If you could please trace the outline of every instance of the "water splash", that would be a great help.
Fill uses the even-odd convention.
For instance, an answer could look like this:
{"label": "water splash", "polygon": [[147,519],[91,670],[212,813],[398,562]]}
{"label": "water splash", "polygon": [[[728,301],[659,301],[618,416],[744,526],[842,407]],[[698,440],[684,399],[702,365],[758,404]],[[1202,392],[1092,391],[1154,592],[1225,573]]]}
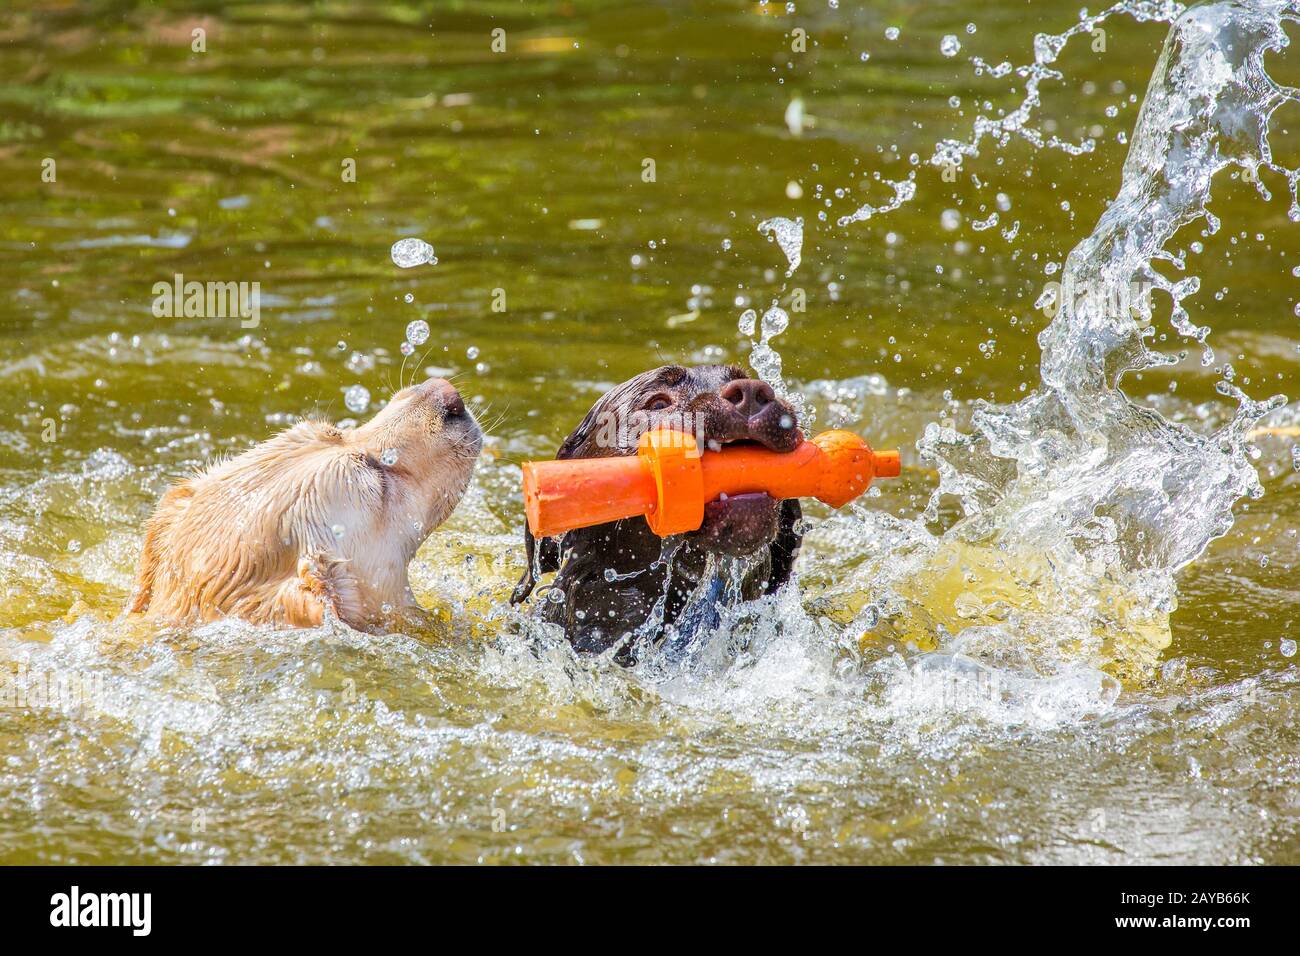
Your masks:
{"label": "water splash", "polygon": [[[939,468],[940,480],[928,513],[934,519],[941,495],[957,497],[966,516],[900,578],[898,565],[884,574],[897,611],[910,605],[941,631],[1009,621],[1025,635],[1069,647],[1074,655],[1128,672],[1148,664],[1169,640],[1167,617],[1176,602],[1173,576],[1232,526],[1235,501],[1264,493],[1245,447],[1246,432],[1261,416],[1285,403],[1283,396],[1256,402],[1233,384],[1230,366],[1217,389],[1239,403],[1233,419],[1212,435],[1201,435],[1133,402],[1120,387],[1135,372],[1176,362],[1146,344],[1156,334],[1150,297],[1136,299],[1137,322],[1127,309],[1107,308],[1114,295],[1063,296],[1053,322],[1040,334],[1042,386],[1012,406],[976,402],[970,436],[931,424],[917,446]],[[1070,254],[1063,269],[1063,289],[1109,290],[1146,282],[1169,297],[1174,330],[1204,345],[1208,329],[1194,326],[1183,303],[1200,286],[1195,276],[1169,280],[1155,268],[1158,262],[1183,272],[1186,263],[1166,248],[1179,230],[1201,220],[1210,234],[1220,225],[1208,209],[1213,175],[1229,167],[1270,169],[1286,177],[1295,203],[1297,172],[1274,163],[1268,141],[1270,119],[1279,105],[1298,97],[1269,78],[1262,63],[1265,53],[1287,47],[1283,23],[1297,18],[1294,3],[1268,2],[1248,5],[1225,0],[1192,8],[1175,21],[1155,69],[1126,160],[1121,189],[1094,229]],[[1089,23],[1122,8],[1140,18],[1168,12],[1168,4],[1119,5]],[[1035,64],[1049,64],[1063,43],[1038,38]]]}
{"label": "water splash", "polygon": [[775,241],[785,256],[788,264],[787,277],[792,276],[801,263],[801,254],[803,239],[803,220],[801,216],[794,220],[780,217],[775,217],[763,221],[757,226],[758,231],[768,237],[769,241]]}
{"label": "water splash", "polygon": [[738,328],[744,334],[753,338],[749,359],[749,365],[761,379],[771,385],[776,393],[791,403],[805,429],[811,425],[814,413],[804,396],[789,387],[784,378],[782,356],[771,343],[775,337],[786,331],[790,322],[789,314],[774,300],[760,320],[755,310],[749,308],[742,313],[738,321]]}
{"label": "water splash", "polygon": [[[878,207],[863,203],[853,214],[839,218],[836,223],[842,227],[855,222],[864,221],[874,216],[889,213],[915,198],[916,192],[915,173],[909,173],[908,179],[883,181],[893,189],[894,197]],[[878,172],[874,178],[880,179]]]}
{"label": "water splash", "polygon": [[[970,58],[976,74],[1000,78],[1013,74],[1024,80],[1024,94],[1019,106],[996,117],[977,113],[970,135],[964,139],[947,138],[937,144],[928,162],[935,167],[960,167],[966,157],[978,157],[981,144],[989,137],[1001,149],[1014,138],[1026,140],[1035,147],[1057,149],[1076,156],[1092,152],[1097,144],[1090,136],[1074,143],[1046,133],[1032,122],[1034,114],[1041,105],[1040,87],[1044,81],[1063,79],[1062,74],[1052,66],[1072,38],[1090,33],[1115,14],[1127,14],[1139,22],[1172,22],[1185,11],[1185,5],[1174,0],[1122,0],[1098,14],[1089,16],[1084,12],[1076,24],[1059,34],[1037,34],[1034,40],[1034,62],[1016,67],[1007,61],[991,65],[978,56]],[[853,213],[837,220],[841,227],[889,212],[912,200],[916,196],[915,174],[902,181],[882,180],[895,191],[893,198],[879,206],[863,204]]]}

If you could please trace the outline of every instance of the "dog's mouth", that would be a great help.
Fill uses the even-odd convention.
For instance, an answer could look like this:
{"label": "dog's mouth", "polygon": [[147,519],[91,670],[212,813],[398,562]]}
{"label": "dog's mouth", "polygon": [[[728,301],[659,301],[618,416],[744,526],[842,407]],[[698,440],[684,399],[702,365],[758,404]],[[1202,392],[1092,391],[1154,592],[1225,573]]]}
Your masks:
{"label": "dog's mouth", "polygon": [[705,504],[703,522],[700,528],[691,534],[692,540],[710,552],[737,557],[750,555],[769,545],[777,536],[779,502],[765,493],[759,492],[721,498]]}
{"label": "dog's mouth", "polygon": [[761,448],[769,446],[763,442],[755,439],[749,438],[721,440],[710,438],[706,440],[707,449],[713,451],[721,451],[723,447],[756,447]]}
{"label": "dog's mouth", "polygon": [[[716,554],[740,557],[751,555],[770,545],[779,531],[779,501],[762,492],[722,497],[705,505],[703,524],[691,535],[695,543]],[[779,420],[772,423],[749,421],[746,434],[726,439],[708,438],[706,444],[710,450],[719,451],[726,447],[761,447],[780,452],[792,451],[804,438],[792,415],[783,412],[791,420],[787,423]]]}
{"label": "dog's mouth", "polygon": [[772,402],[748,417],[738,414],[729,408],[723,413],[709,416],[705,436],[705,444],[708,449],[719,452],[724,446],[748,446],[761,447],[781,453],[793,451],[804,439],[795,412],[784,402]]}

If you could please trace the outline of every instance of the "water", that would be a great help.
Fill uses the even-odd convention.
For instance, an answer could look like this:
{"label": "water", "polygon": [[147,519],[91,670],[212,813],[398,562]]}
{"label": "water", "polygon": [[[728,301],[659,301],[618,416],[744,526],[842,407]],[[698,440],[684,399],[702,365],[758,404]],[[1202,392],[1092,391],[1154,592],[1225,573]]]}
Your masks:
{"label": "water", "polygon": [[426,264],[436,265],[438,260],[431,245],[423,240],[416,238],[404,238],[394,243],[390,251],[390,256],[394,264],[401,268],[407,269]]}
{"label": "water", "polygon": [[423,344],[428,340],[430,332],[428,323],[420,318],[419,320],[414,320],[407,325],[405,336],[408,343],[418,346]]}
{"label": "water", "polygon": [[775,217],[758,224],[758,230],[776,243],[786,257],[788,263],[787,276],[792,276],[801,263],[803,236],[803,218],[792,220],[781,217]]}
{"label": "water", "polygon": [[363,413],[370,407],[371,399],[369,391],[363,385],[355,384],[346,389],[344,395],[344,403],[349,411],[359,414]]}
{"label": "water", "polygon": [[[1106,53],[1082,26],[1065,45],[1034,41],[1082,20],[1067,4],[903,5],[799,11],[821,43],[803,57],[788,55],[788,19],[709,2],[691,19],[634,4],[582,3],[564,20],[525,13],[511,46],[566,36],[507,65],[486,47],[488,11],[433,22],[438,44],[398,6],[361,17],[346,3],[305,23],[258,9],[214,13],[207,59],[191,62],[188,22],[147,9],[96,3],[55,17],[5,13],[4,76],[29,78],[2,88],[0,270],[11,293],[0,302],[0,662],[16,679],[0,685],[0,849],[5,861],[1297,862],[1295,613],[1299,474],[1292,468],[1296,404],[1253,418],[1273,393],[1298,394],[1294,269],[1300,257],[1286,174],[1297,146],[1284,105],[1269,128],[1268,202],[1234,165],[1213,176],[1209,220],[1161,227],[1162,211],[1195,216],[1203,194],[1166,176],[1163,112],[1186,108],[1189,128],[1208,129],[1210,101],[1166,96],[1194,82],[1216,96],[1215,75],[1151,78],[1168,28],[1163,4],[1105,18]],[[550,454],[603,388],[661,360],[745,361],[764,340],[816,427],[846,426],[904,454],[906,473],[839,514],[810,505],[798,589],[718,615],[720,626],[689,662],[649,661],[636,672],[574,655],[503,603],[523,564],[517,461]],[[484,458],[459,512],[421,549],[411,577],[433,620],[383,638],[340,628],[263,633],[231,621],[185,632],[114,621],[129,592],[143,522],[170,477],[254,442],[305,412],[359,416],[342,397],[355,384],[378,404],[418,370],[495,409]],[[261,281],[262,320],[151,317],[151,284],[186,279]],[[1049,280],[1083,289],[1096,277],[1156,284],[1155,313],[1136,325],[1072,302],[1049,320],[1035,306]],[[389,255],[396,237],[436,237],[443,263],[399,271]],[[799,268],[757,231],[772,216],[804,221]],[[430,330],[416,355],[394,347],[414,320]],[[1228,155],[1209,144],[1183,168],[1207,171]],[[1289,55],[1263,58],[1273,78],[1294,84]],[[1262,6],[1242,42],[1273,38]],[[58,183],[37,185],[44,157],[58,160]],[[795,97],[803,105],[796,139],[784,119]],[[963,36],[960,55],[941,54],[945,35]],[[355,183],[337,175],[345,157],[357,158]],[[657,182],[640,180],[645,157],[658,160]],[[933,156],[962,160],[953,182]]]}
{"label": "water", "polygon": [[[1249,171],[1265,201],[1271,197],[1257,177],[1261,163],[1283,177],[1294,196],[1297,174],[1272,160],[1269,121],[1280,104],[1294,98],[1264,71],[1264,53],[1287,47],[1282,17],[1293,14],[1290,5],[1210,3],[1179,17],[1155,69],[1133,134],[1120,191],[1092,232],[1067,256],[1059,290],[1037,301],[1058,306],[1054,319],[1038,337],[1042,351],[1041,386],[1016,404],[974,403],[971,435],[930,423],[917,447],[941,474],[926,515],[934,520],[943,495],[958,498],[965,517],[917,561],[885,560],[879,576],[861,584],[862,590],[878,592],[900,623],[891,628],[906,638],[934,630],[964,634],[984,629],[980,644],[996,657],[1008,643],[1054,645],[1072,668],[1080,659],[1130,678],[1150,669],[1171,640],[1166,619],[1178,600],[1174,575],[1231,527],[1238,498],[1263,494],[1244,436],[1263,416],[1286,405],[1285,396],[1254,402],[1237,386],[1232,365],[1222,365],[1218,391],[1237,400],[1237,412],[1216,431],[1204,435],[1131,400],[1121,386],[1144,371],[1178,364],[1179,358],[1148,346],[1157,336],[1151,296],[1127,297],[1129,288],[1145,285],[1169,296],[1170,323],[1179,335],[1203,347],[1203,367],[1215,360],[1205,341],[1210,327],[1194,325],[1183,302],[1201,287],[1198,277],[1167,278],[1155,264],[1186,270],[1186,251],[1170,248],[1176,233],[1204,220],[1203,239],[1217,233],[1221,222],[1208,210],[1213,175],[1232,165]],[[991,121],[981,115],[971,142],[943,142],[930,161],[937,167],[970,155]],[[1041,81],[1071,35],[1035,39],[1036,62],[1028,75]],[[1012,127],[1040,148],[1053,144],[1027,125],[1038,96],[1036,86],[1026,98],[1013,127],[1002,119],[1003,143]],[[1120,4],[1109,10],[1177,16],[1182,9]],[[1055,143],[1070,154],[1092,150],[1091,140],[1079,146]],[[1090,30],[1107,15],[1081,22]],[[1054,654],[1045,666],[1063,666]]]}

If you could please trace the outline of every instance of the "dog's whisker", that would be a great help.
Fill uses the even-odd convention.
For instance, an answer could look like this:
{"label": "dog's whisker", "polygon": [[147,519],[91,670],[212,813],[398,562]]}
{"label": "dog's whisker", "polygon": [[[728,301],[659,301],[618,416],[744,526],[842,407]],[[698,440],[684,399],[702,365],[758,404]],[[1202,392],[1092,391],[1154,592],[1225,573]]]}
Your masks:
{"label": "dog's whisker", "polygon": [[[404,355],[403,357],[402,364],[399,370],[399,374],[398,378],[399,384],[400,386],[404,379],[404,372],[407,360],[409,356]],[[399,391],[401,390],[399,387]]]}
{"label": "dog's whisker", "polygon": [[411,385],[414,385],[419,373],[423,366],[424,362],[436,346],[431,344],[420,357],[412,371]]}

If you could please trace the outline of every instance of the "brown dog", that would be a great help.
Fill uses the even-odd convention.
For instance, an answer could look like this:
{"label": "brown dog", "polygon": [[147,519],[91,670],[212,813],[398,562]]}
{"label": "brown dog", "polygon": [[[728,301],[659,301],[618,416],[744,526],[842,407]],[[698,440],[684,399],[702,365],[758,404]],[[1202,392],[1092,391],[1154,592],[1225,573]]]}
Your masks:
{"label": "brown dog", "polygon": [[397,610],[416,607],[406,568],[422,542],[454,510],[466,488],[482,443],[482,432],[454,387],[440,378],[400,391],[369,423],[346,431],[324,421],[303,421],[237,457],[215,465],[168,490],[148,524],[131,612],[182,622],[207,621],[230,615],[258,624],[316,626],[330,613],[355,627],[375,627]]}
{"label": "brown dog", "polygon": [[[544,601],[542,619],[562,625],[569,641],[580,651],[599,653],[623,641],[619,657],[624,664],[634,659],[636,638],[654,641],[672,631],[705,572],[710,554],[747,559],[738,597],[746,601],[775,590],[788,580],[801,537],[795,526],[802,515],[797,500],[778,502],[761,492],[708,503],[702,528],[667,544],[671,559],[661,560],[666,547],[641,516],[573,531],[557,539],[537,540],[525,529],[528,566],[511,599],[515,604],[529,597],[541,573],[559,571],[553,586],[563,599]],[[803,439],[793,407],[776,397],[768,384],[751,378],[735,366],[663,367],[640,374],[602,396],[558,449],[558,460],[635,454],[638,437],[645,429],[666,426],[693,433],[702,445],[715,450],[728,443],[755,442],[781,452],[794,449]]]}

